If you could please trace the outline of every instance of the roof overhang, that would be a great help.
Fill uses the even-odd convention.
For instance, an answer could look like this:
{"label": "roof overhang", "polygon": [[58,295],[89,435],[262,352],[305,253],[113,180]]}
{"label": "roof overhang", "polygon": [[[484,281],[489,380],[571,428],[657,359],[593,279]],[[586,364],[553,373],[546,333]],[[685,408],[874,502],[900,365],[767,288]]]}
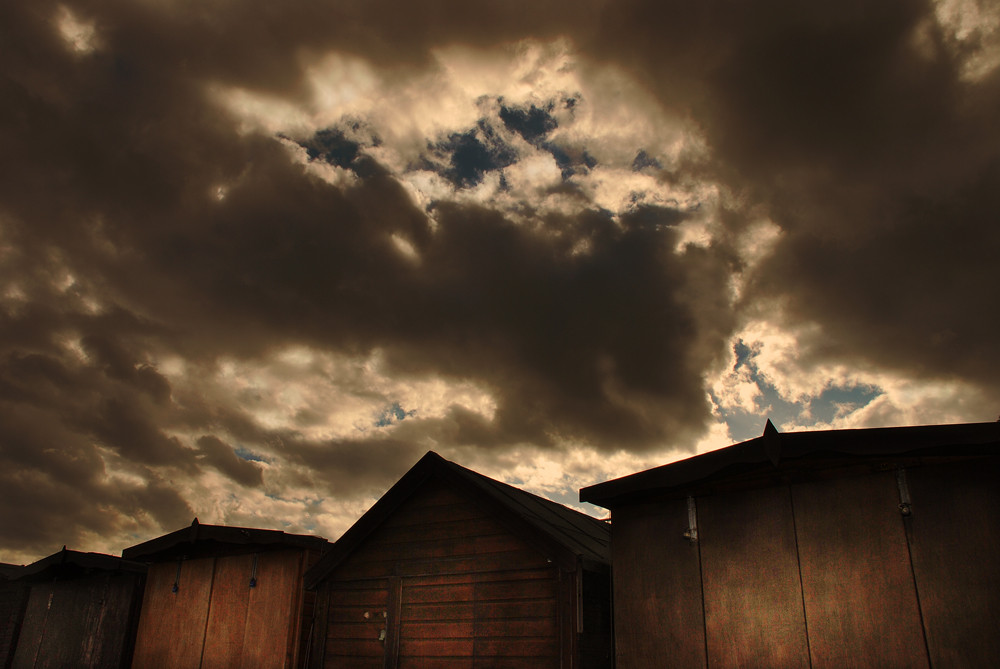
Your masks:
{"label": "roof overhang", "polygon": [[779,433],[769,420],[762,436],[715,451],[581,489],[580,500],[609,508],[643,501],[655,496],[674,496],[688,494],[705,486],[766,479],[797,471],[817,472],[863,462],[936,457],[972,457],[1000,454],[1000,422]]}

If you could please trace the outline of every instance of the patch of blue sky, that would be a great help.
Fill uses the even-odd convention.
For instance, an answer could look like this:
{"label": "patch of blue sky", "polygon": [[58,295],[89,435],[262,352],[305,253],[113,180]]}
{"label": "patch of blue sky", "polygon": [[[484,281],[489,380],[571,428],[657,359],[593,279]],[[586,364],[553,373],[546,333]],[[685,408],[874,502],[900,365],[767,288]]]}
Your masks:
{"label": "patch of blue sky", "polygon": [[415,415],[417,410],[405,411],[399,402],[394,402],[387,407],[383,408],[376,418],[374,425],[376,427],[387,427],[393,424]]}
{"label": "patch of blue sky", "polygon": [[783,425],[828,424],[840,415],[861,409],[884,393],[878,386],[863,384],[830,385],[815,396],[795,401],[791,401],[781,396],[776,387],[767,381],[755,362],[758,351],[739,340],[734,347],[736,358],[734,372],[743,369],[759,391],[752,410],[719,406],[718,398],[713,395],[712,399],[719,408],[718,413],[727,426],[731,437],[736,443],[760,436],[768,418],[780,432]]}
{"label": "patch of blue sky", "polygon": [[253,452],[241,445],[238,445],[233,449],[236,456],[244,460],[254,462],[261,462],[268,463],[268,459],[263,456]]}

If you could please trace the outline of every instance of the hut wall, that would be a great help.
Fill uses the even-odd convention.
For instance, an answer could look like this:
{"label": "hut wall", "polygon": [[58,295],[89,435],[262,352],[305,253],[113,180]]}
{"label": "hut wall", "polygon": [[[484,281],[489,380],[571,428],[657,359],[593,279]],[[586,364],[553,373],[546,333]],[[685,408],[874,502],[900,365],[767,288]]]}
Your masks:
{"label": "hut wall", "polygon": [[[308,565],[309,552],[289,549],[248,554],[201,558],[150,565],[135,654],[134,667],[234,667],[295,667],[300,665],[304,623],[308,632],[310,608],[305,606],[301,577]],[[250,587],[251,577],[255,575],[257,585]],[[178,592],[172,592],[176,578]]]}
{"label": "hut wall", "polygon": [[613,557],[617,667],[624,669],[658,666],[697,667],[767,666],[771,667],[1000,666],[1000,573],[1000,526],[995,522],[1000,512],[1000,464],[994,459],[915,466],[905,470],[903,487],[911,502],[912,515],[901,514],[901,486],[894,469],[745,490],[716,491],[695,497],[697,543],[683,537],[689,525],[687,499],[669,499],[614,508]]}
{"label": "hut wall", "polygon": [[20,580],[5,581],[0,579],[0,668],[9,669],[13,661],[14,655],[30,592],[30,585]]}
{"label": "hut wall", "polygon": [[142,590],[142,576],[129,573],[102,573],[73,579],[33,583],[11,666],[15,668],[43,668],[86,667],[101,668],[129,666],[134,639],[138,599]]}
{"label": "hut wall", "polygon": [[313,667],[368,667],[473,667],[477,666],[558,669],[575,642],[576,574],[561,571],[542,554],[478,507],[446,486],[429,482],[393,514],[320,585],[321,610],[318,618],[326,632],[316,639]]}

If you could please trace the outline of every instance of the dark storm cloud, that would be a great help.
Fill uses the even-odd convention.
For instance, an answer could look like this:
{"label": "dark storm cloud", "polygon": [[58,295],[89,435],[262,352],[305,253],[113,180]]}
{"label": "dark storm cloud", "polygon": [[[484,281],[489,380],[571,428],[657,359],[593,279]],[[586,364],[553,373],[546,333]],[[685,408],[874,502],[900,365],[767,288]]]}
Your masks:
{"label": "dark storm cloud", "polygon": [[961,44],[937,23],[932,2],[907,2],[812,4],[769,2],[748,5],[714,2],[687,5],[635,2],[618,4],[608,13],[607,58],[627,63],[666,104],[691,108],[713,152],[713,168],[755,214],[766,213],[784,230],[784,237],[744,298],[749,307],[762,298],[783,300],[795,322],[821,324],[822,340],[802,343],[815,357],[887,365],[904,374],[930,378],[970,380],[997,398],[1000,355],[989,334],[999,326],[997,311],[986,307],[1000,298],[994,267],[1000,236],[996,218],[1000,180],[1000,82],[996,68],[978,81],[960,76],[976,43]]}
{"label": "dark storm cloud", "polygon": [[213,467],[223,474],[242,485],[249,487],[260,486],[263,482],[262,472],[260,467],[251,462],[237,456],[232,447],[216,437],[207,434],[197,440],[203,462]]}
{"label": "dark storm cloud", "polygon": [[[738,321],[728,302],[735,257],[723,242],[676,252],[676,224],[691,214],[667,208],[642,208],[616,222],[600,211],[543,218],[523,226],[488,208],[436,202],[433,225],[363,143],[340,127],[302,141],[308,155],[356,172],[356,184],[335,188],[297,165],[280,138],[242,130],[213,96],[232,87],[306,103],[305,68],[329,49],[357,55],[399,79],[432,62],[430,49],[457,43],[483,47],[528,37],[566,37],[593,62],[615,64],[648,88],[665,108],[690,116],[704,134],[710,159],[684,168],[724,183],[734,196],[725,220],[737,233],[753,216],[769,215],[786,234],[744,296],[749,308],[758,297],[784,299],[793,318],[820,323],[828,340],[814,343],[814,354],[877,361],[933,378],[964,377],[995,393],[998,367],[995,262],[1000,164],[998,75],[961,80],[962,53],[935,24],[929,3],[605,3],[417,2],[205,2],[181,12],[175,3],[67,2],[64,7],[95,28],[94,52],[75,53],[57,31],[58,3],[17,0],[0,5],[0,100],[0,274],[6,286],[0,302],[0,534],[4,543],[46,554],[85,531],[108,534],[131,515],[169,530],[195,515],[170,478],[192,477],[206,464],[247,487],[265,481],[259,466],[240,458],[229,444],[264,450],[313,469],[330,492],[382,489],[433,442],[501,450],[523,442],[553,448],[566,439],[608,450],[691,443],[711,417],[702,382]],[[388,373],[475,382],[497,402],[493,421],[455,405],[443,418],[408,416],[385,438],[317,442],[262,428],[249,416],[170,383],[155,361],[172,354],[205,371],[222,356],[253,361],[291,343],[349,355],[383,351]],[[517,158],[486,122],[433,140],[432,164],[458,187],[472,186]],[[566,177],[597,164],[587,152],[549,143],[555,120],[540,108],[506,106],[505,127],[553,154]],[[417,261],[400,254],[393,236],[412,244]],[[110,480],[108,462],[132,478]],[[174,436],[177,430],[199,435],[194,445]]]}

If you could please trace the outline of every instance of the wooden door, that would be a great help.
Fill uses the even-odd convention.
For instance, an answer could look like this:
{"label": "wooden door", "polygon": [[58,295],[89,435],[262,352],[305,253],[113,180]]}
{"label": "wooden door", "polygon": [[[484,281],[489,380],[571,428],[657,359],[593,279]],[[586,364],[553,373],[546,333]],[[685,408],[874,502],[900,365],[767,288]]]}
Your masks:
{"label": "wooden door", "polygon": [[[179,562],[160,563],[149,567],[134,656],[133,667],[138,669],[155,667],[163,669],[199,667],[203,652],[215,562],[213,557]],[[174,592],[175,581],[178,588]]]}
{"label": "wooden door", "polygon": [[893,470],[860,476],[792,485],[810,652],[813,669],[853,667],[928,667],[928,661],[903,523],[898,506],[899,494]]}
{"label": "wooden door", "polygon": [[790,492],[785,486],[697,498],[697,509],[704,589],[708,660],[709,667],[805,667],[809,664],[805,622]]}
{"label": "wooden door", "polygon": [[909,518],[913,567],[920,599],[932,666],[981,668],[1000,667],[1000,522],[1000,464],[995,458],[985,462],[981,460],[915,468],[907,471],[906,476],[912,499],[912,514]]}
{"label": "wooden door", "polygon": [[396,595],[389,593],[389,641],[386,652],[394,653],[385,666],[401,669],[470,669],[477,667],[532,669],[558,669],[560,665],[559,585],[557,568],[549,567],[538,569],[407,577],[398,580]]}
{"label": "wooden door", "polygon": [[690,524],[687,500],[677,499],[658,504],[627,506],[613,510],[612,533],[612,551],[616,653],[618,669],[647,669],[651,667],[673,667],[696,668],[706,666],[705,635],[699,550],[698,545],[684,538]]}
{"label": "wooden door", "polygon": [[364,669],[384,669],[386,640],[388,631],[389,578],[339,582],[332,582],[329,586],[329,603],[327,611],[326,639],[323,654],[325,668]]}

